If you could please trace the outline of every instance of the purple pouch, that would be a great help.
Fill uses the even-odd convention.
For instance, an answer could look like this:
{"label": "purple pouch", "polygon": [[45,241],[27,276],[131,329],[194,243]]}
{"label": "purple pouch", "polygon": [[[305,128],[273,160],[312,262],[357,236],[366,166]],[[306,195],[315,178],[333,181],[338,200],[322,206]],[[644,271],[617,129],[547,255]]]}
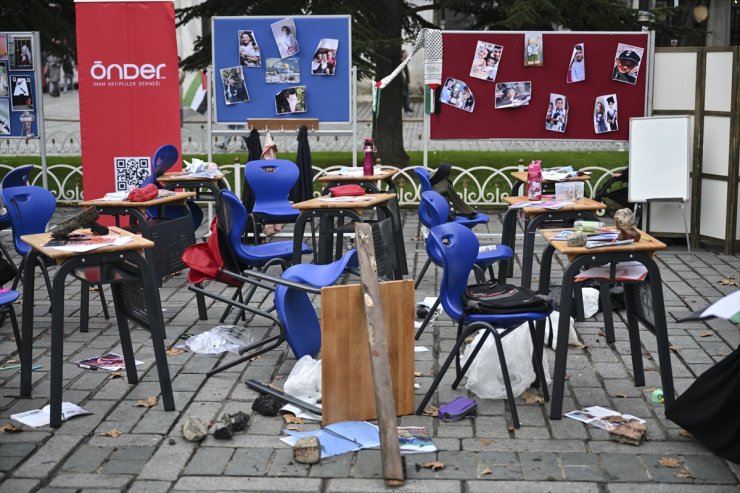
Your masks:
{"label": "purple pouch", "polygon": [[477,402],[467,397],[460,396],[454,399],[454,400],[439,407],[438,412],[438,417],[445,421],[457,421],[474,412],[477,407]]}

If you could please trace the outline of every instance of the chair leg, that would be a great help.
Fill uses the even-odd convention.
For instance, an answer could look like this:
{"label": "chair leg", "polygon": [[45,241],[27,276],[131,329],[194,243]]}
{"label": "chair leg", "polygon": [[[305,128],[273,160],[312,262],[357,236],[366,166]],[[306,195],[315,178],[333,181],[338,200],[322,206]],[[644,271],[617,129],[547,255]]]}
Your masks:
{"label": "chair leg", "polygon": [[414,286],[415,289],[417,289],[432,261],[431,258],[428,257],[419,274],[419,275],[416,280]]}
{"label": "chair leg", "polygon": [[440,300],[438,296],[437,298],[432,306],[429,310],[419,329],[418,330],[415,335],[415,340],[418,340],[428,325],[432,320],[434,318],[438,308],[440,304]]}
{"label": "chair leg", "polygon": [[[205,297],[201,292],[196,292],[196,301],[198,309],[199,317],[200,320],[207,320],[208,316],[207,315],[207,309],[205,303]],[[202,282],[195,285],[202,289]]]}
{"label": "chair leg", "polygon": [[540,383],[544,400],[549,402],[549,389],[548,391],[546,376],[542,361],[543,357],[543,350],[537,332],[534,321],[529,321],[528,324],[533,347],[533,363],[537,378]]}
{"label": "chair leg", "polygon": [[19,358],[21,354],[21,342],[22,344],[21,336],[14,308],[12,304],[8,304],[4,309],[9,315],[13,331]]}
{"label": "chair leg", "polygon": [[[456,389],[462,379],[463,378],[485,342],[487,338],[491,333],[491,329],[485,329],[484,328],[485,332],[478,343],[475,348],[466,361],[465,365],[461,369],[457,364],[458,368],[456,370],[456,378],[452,384],[452,388]],[[467,332],[466,335],[467,338]]]}
{"label": "chair leg", "polygon": [[449,367],[464,341],[464,337],[458,337],[454,347],[452,349],[447,358],[438,372],[430,388],[415,412],[415,414],[420,415],[423,413],[428,403],[436,390]]}
{"label": "chair leg", "polygon": [[103,309],[104,317],[106,320],[110,319],[110,316],[107,304],[103,287],[103,284],[97,284],[99,296],[101,301],[102,309]]}
{"label": "chair leg", "polygon": [[510,379],[501,340],[497,333],[493,333],[494,339],[495,341],[501,369],[511,413],[514,427],[518,429],[520,425],[514,397]]}
{"label": "chair leg", "polygon": [[0,243],[0,253],[1,251],[3,257],[7,259],[15,273],[17,274],[19,270],[13,259],[10,255],[8,251],[2,242],[1,240]]}
{"label": "chair leg", "polygon": [[604,319],[606,339],[606,342],[610,344],[615,342],[615,336],[611,301],[610,294],[610,283],[607,281],[602,281],[599,286],[600,290],[600,296],[602,308],[602,312]]}
{"label": "chair leg", "polygon": [[[52,290],[51,283],[49,275],[48,270],[44,261],[44,260],[37,256],[37,260],[41,268],[42,274],[44,278],[47,289],[47,291],[50,301],[52,298]],[[50,305],[49,312],[50,314],[52,309]]]}
{"label": "chair leg", "polygon": [[82,281],[80,285],[81,292],[80,299],[80,331],[84,333],[88,332],[89,326],[88,324],[89,320],[89,295],[90,285],[87,281]]}

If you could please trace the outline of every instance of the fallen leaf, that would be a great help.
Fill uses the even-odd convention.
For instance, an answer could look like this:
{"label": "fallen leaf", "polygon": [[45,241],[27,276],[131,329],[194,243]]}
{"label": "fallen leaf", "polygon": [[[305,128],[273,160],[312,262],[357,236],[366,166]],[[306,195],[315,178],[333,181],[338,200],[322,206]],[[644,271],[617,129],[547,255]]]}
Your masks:
{"label": "fallen leaf", "polygon": [[492,469],[488,467],[485,467],[485,468],[481,470],[480,475],[482,476],[492,474]]}
{"label": "fallen leaf", "polygon": [[8,360],[7,359],[6,364],[8,364],[16,363],[17,360],[14,358],[12,358]]}
{"label": "fallen leaf", "polygon": [[659,465],[664,466],[662,467],[676,468],[680,467],[683,463],[683,459],[668,457],[661,457],[659,460]]}
{"label": "fallen leaf", "polygon": [[287,430],[296,431],[302,431],[303,429],[303,427],[296,424],[291,424],[286,427]]}
{"label": "fallen leaf", "polygon": [[694,475],[688,471],[684,469],[681,470],[674,473],[675,477],[683,479],[696,479]]}
{"label": "fallen leaf", "polygon": [[710,337],[714,335],[715,335],[713,331],[709,330],[705,331],[700,333],[700,337]]}
{"label": "fallen leaf", "polygon": [[522,400],[523,400],[528,404],[544,404],[544,398],[528,392],[524,392],[521,396]]}
{"label": "fallen leaf", "polygon": [[135,407],[145,407],[150,408],[156,405],[157,403],[157,397],[155,396],[150,396],[146,399],[142,400],[137,400],[135,404]]}
{"label": "fallen leaf", "polygon": [[436,406],[427,406],[429,407],[425,408],[422,414],[426,416],[438,417],[438,407]]}
{"label": "fallen leaf", "polygon": [[515,432],[515,427],[513,425],[509,425],[507,429],[510,432]]}
{"label": "fallen leaf", "polygon": [[304,424],[304,420],[292,414],[284,414],[283,417],[285,423],[288,424]]}
{"label": "fallen leaf", "polygon": [[606,335],[604,331],[603,330],[599,330],[598,333],[598,335],[602,337],[606,337]]}
{"label": "fallen leaf", "polygon": [[492,439],[480,439],[479,441],[481,445],[486,446],[496,443],[496,441]]}
{"label": "fallen leaf", "polygon": [[419,377],[423,376],[423,373],[420,371],[415,371],[414,374],[415,377]]}
{"label": "fallen leaf", "polygon": [[445,467],[445,463],[438,461],[434,461],[432,462],[428,462],[421,465],[425,468],[432,469],[432,471],[436,471]]}
{"label": "fallen leaf", "polygon": [[693,438],[693,435],[689,432],[687,430],[681,429],[680,431],[679,429],[678,435],[684,437],[689,438]]}
{"label": "fallen leaf", "polygon": [[253,357],[247,360],[250,362],[252,362],[256,360],[261,358],[262,357],[258,355]]}
{"label": "fallen leaf", "polygon": [[616,393],[612,396],[619,398],[628,398],[628,395],[620,392],[621,393]]}
{"label": "fallen leaf", "polygon": [[174,347],[166,350],[166,355],[169,356],[177,356],[186,352],[186,350],[179,348],[174,348]]}
{"label": "fallen leaf", "polygon": [[738,286],[737,281],[734,275],[727,277],[720,280],[720,284],[724,285],[725,286]]}
{"label": "fallen leaf", "polygon": [[475,335],[471,335],[464,339],[465,344],[470,344],[474,341],[475,337]]}
{"label": "fallen leaf", "polygon": [[111,373],[108,378],[111,379],[115,379],[119,378],[122,379],[123,377],[122,373],[119,371],[115,371]]}
{"label": "fallen leaf", "polygon": [[565,378],[564,378],[566,381],[570,379],[571,375],[570,373],[566,373]]}
{"label": "fallen leaf", "polygon": [[672,351],[677,353],[681,351],[682,348],[676,345],[672,345],[668,348]]}
{"label": "fallen leaf", "polygon": [[7,423],[4,425],[0,426],[0,433],[16,433],[21,432],[24,430],[20,428],[11,423]]}
{"label": "fallen leaf", "polygon": [[574,343],[569,343],[569,347],[575,348],[578,349],[584,349],[588,347],[587,345],[579,341],[578,341]]}
{"label": "fallen leaf", "polygon": [[115,428],[114,428],[110,430],[111,431],[97,433],[98,436],[112,437],[115,438],[121,435],[123,433]]}

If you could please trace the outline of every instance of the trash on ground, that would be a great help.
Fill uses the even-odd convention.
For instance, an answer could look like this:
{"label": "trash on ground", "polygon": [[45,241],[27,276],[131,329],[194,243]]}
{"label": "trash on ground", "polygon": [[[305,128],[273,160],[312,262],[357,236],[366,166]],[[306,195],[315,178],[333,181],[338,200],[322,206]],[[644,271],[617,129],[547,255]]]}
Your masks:
{"label": "trash on ground", "polygon": [[220,325],[211,329],[189,338],[183,342],[177,344],[173,347],[177,349],[186,349],[194,353],[201,354],[220,354],[224,352],[230,352],[237,353],[240,348],[244,346],[248,346],[252,341],[251,335],[247,334],[244,328],[231,325]]}
{"label": "trash on ground", "polygon": [[321,360],[316,360],[309,355],[305,355],[297,361],[287,378],[284,385],[284,392],[311,404],[315,404],[321,400],[322,396],[322,387]]}
{"label": "trash on ground", "polygon": [[563,414],[565,416],[589,424],[608,431],[611,439],[620,442],[635,445],[639,445],[643,437],[646,430],[646,421],[631,415],[626,414],[622,414],[616,411],[598,406],[593,406]]}
{"label": "trash on ground", "polygon": [[[37,409],[11,415],[10,418],[23,424],[28,426],[35,427],[45,426],[50,424],[50,405],[46,405],[41,409]],[[76,416],[94,414],[70,402],[62,402],[62,422]]]}

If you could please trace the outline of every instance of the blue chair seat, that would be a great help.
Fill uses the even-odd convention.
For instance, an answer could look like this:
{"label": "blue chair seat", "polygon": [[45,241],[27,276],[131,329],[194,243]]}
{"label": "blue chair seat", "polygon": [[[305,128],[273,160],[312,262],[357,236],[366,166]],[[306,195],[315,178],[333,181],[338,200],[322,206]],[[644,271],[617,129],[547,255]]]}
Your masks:
{"label": "blue chair seat", "polygon": [[18,299],[20,295],[18,291],[12,290],[6,290],[0,289],[0,306],[7,305],[13,303]]}
{"label": "blue chair seat", "polygon": [[454,222],[465,226],[469,228],[472,228],[477,225],[483,224],[487,224],[490,220],[489,216],[483,213],[477,213],[473,218],[469,218],[464,216],[456,216],[453,221]]}
{"label": "blue chair seat", "polygon": [[[260,267],[268,262],[278,258],[287,261],[291,260],[293,256],[293,241],[282,241],[255,245],[240,244],[235,246],[234,251],[238,260],[242,262],[246,265]],[[312,249],[306,244],[302,242],[302,254],[308,254],[312,253]]]}
{"label": "blue chair seat", "polygon": [[256,207],[253,209],[252,214],[258,216],[261,220],[278,221],[288,221],[295,220],[300,213],[300,211],[288,205],[286,206],[276,206],[270,209],[269,211],[261,210]]}
{"label": "blue chair seat", "polygon": [[486,250],[478,253],[475,263],[477,266],[484,269],[489,267],[501,260],[507,260],[513,257],[513,250],[507,245],[495,245],[495,250]]}

